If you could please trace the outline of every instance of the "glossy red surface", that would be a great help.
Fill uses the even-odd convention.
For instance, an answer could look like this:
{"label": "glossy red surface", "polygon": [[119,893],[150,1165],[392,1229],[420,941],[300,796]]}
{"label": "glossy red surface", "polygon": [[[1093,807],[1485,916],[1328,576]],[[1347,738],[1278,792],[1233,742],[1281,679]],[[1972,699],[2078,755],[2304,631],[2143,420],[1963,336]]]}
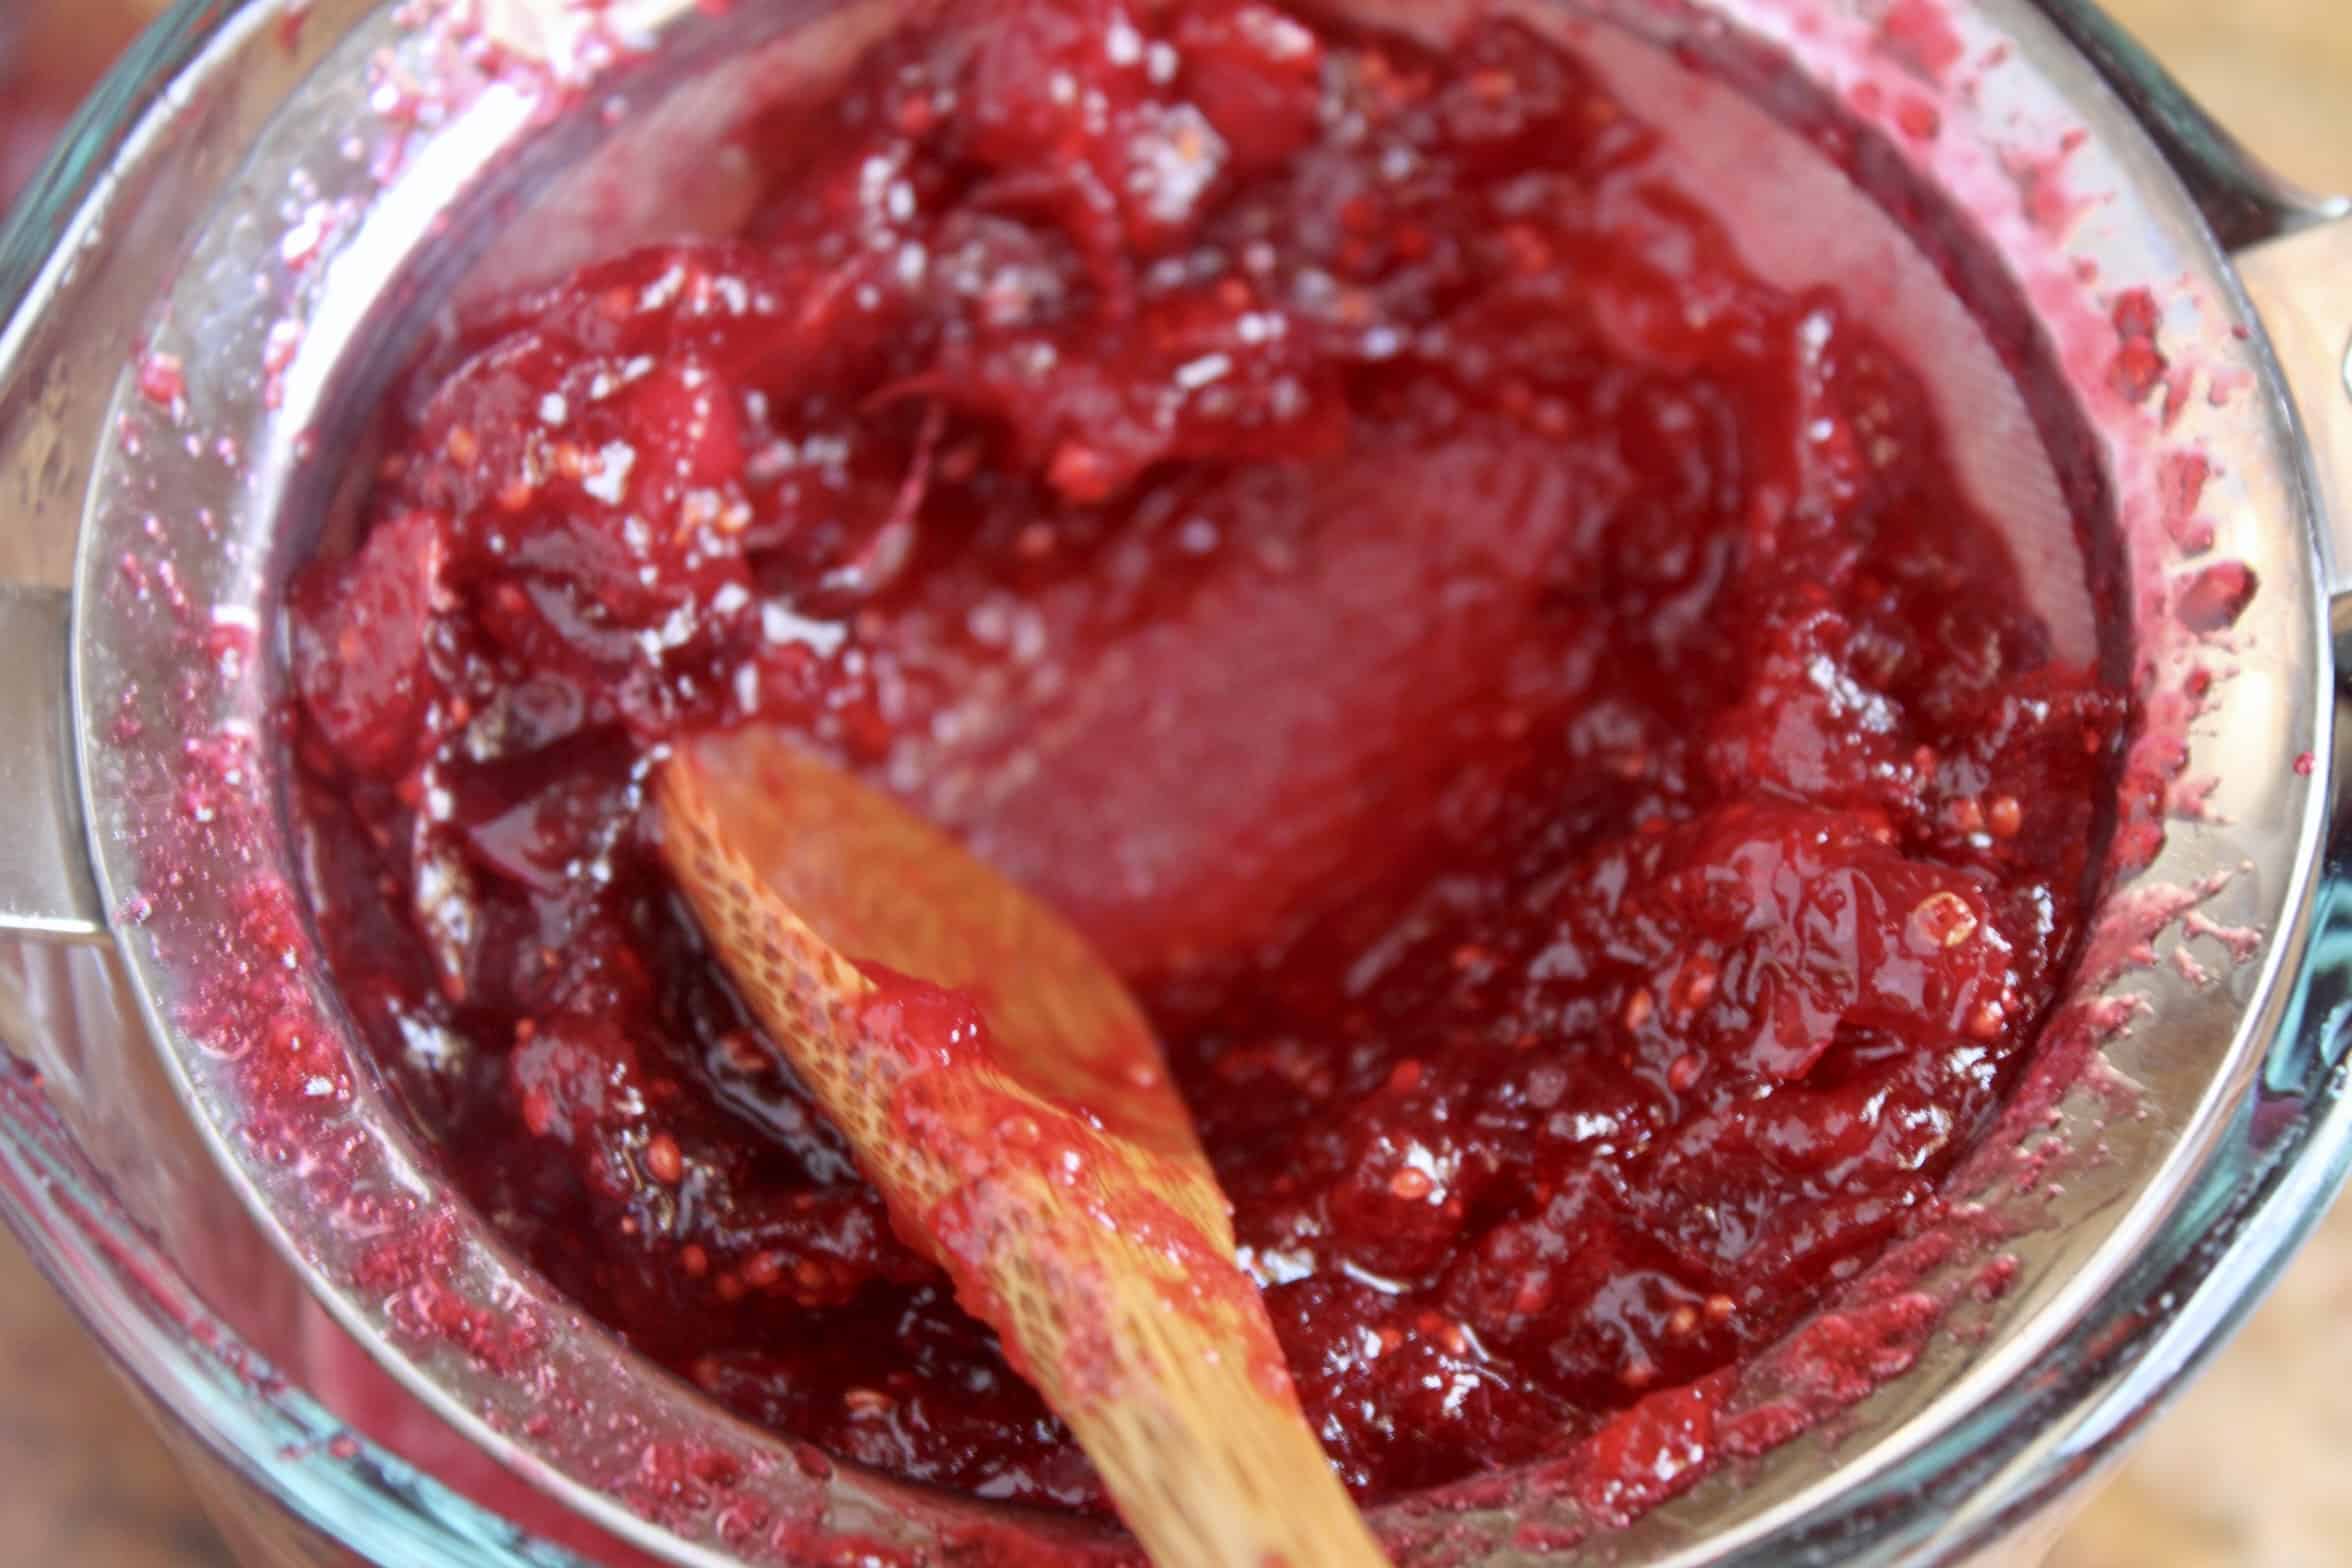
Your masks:
{"label": "glossy red surface", "polygon": [[306,569],[289,614],[303,791],[324,930],[349,999],[466,1192],[549,1274],[637,1344],[748,1416],[894,1473],[1000,1498],[1099,1508],[1085,1461],[891,1222],[716,968],[658,866],[644,784],[668,737],[754,718],[786,726],[900,794],[1078,920],[1145,998],[1225,1183],[1309,1412],[1351,1485],[1376,1497],[1563,1450],[1644,1393],[1688,1383],[1691,1404],[1933,1208],[1937,1183],[1999,1100],[2059,982],[2102,851],[2125,704],[2052,657],[2009,556],[1955,482],[1917,377],[1824,294],[1780,294],[1747,274],[1708,215],[1657,178],[1653,133],[1555,46],[1496,23],[1441,56],[1394,38],[1308,28],[1263,5],[1204,3],[1149,27],[1090,0],[1016,0],[888,45],[824,106],[749,129],[744,145],[776,175],[739,236],[639,250],[482,315],[416,373],[355,550]]}

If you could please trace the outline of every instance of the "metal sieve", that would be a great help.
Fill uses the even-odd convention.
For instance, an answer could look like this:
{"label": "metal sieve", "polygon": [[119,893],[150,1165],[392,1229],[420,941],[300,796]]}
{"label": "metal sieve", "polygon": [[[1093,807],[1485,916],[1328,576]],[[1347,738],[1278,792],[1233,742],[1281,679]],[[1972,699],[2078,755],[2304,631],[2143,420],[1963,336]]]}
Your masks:
{"label": "metal sieve", "polygon": [[[0,493],[11,498],[0,589],[0,792],[25,814],[0,850],[0,928],[86,944],[152,1047],[41,1063],[75,1138],[219,1176],[120,1195],[151,1223],[219,1227],[195,1283],[233,1321],[246,1283],[281,1268],[465,1447],[500,1461],[621,1547],[680,1563],[1115,1558],[1126,1548],[1110,1529],[995,1510],[865,1475],[729,1418],[580,1315],[455,1198],[384,1092],[309,932],[284,813],[276,631],[282,586],[365,476],[369,418],[391,377],[451,302],[552,272],[627,239],[723,223],[739,193],[702,149],[766,98],[819,91],[881,30],[923,7],[866,0],[186,4],[157,36],[171,83],[115,134],[69,147],[0,253]],[[2112,25],[2079,0],[1516,0],[1507,9],[1567,40],[1671,137],[1670,172],[1721,214],[1753,268],[1776,283],[1838,282],[1854,311],[1922,365],[1966,483],[2002,523],[2061,644],[2134,685],[2145,717],[2133,764],[2162,820],[2162,848],[2106,895],[2077,980],[2014,1110],[1955,1180],[1968,1233],[1906,1287],[1937,1295],[1946,1326],[1914,1365],[1814,1432],[1625,1522],[1525,1475],[1390,1505],[1380,1516],[1403,1561],[1512,1563],[1578,1540],[1586,1562],[1958,1561],[2047,1518],[2239,1320],[2340,1183],[2351,1124],[2338,1077],[2352,969],[2331,611],[2348,599],[2327,519],[2352,516],[2352,219],[2262,173]],[[1342,8],[1441,37],[1469,7],[1388,1]],[[317,1092],[261,1099],[254,1075],[294,1063]],[[246,1301],[257,1342],[299,1340],[303,1326]],[[2154,341],[2123,303],[2154,306]]]}

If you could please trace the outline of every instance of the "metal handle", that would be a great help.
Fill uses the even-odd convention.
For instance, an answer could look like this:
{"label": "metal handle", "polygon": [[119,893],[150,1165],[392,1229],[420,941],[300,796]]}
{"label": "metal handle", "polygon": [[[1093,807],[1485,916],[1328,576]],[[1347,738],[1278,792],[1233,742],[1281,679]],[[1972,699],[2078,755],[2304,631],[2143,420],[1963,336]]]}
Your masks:
{"label": "metal handle", "polygon": [[0,931],[55,940],[96,941],[106,937],[106,923],[86,849],[69,713],[70,594],[65,590],[0,583],[0,800],[15,817],[0,834]]}
{"label": "metal handle", "polygon": [[2327,523],[2320,540],[2339,642],[2352,632],[2352,357],[2352,198],[2315,195],[2267,167],[2203,108],[2181,83],[2092,0],[2034,0],[2035,5],[2096,69],[2136,117],[2188,189],[2220,245],[2233,253],[2238,273],[2265,327],[2304,426]]}
{"label": "metal handle", "polygon": [[2352,219],[2301,229],[2241,251],[2236,258],[2240,278],[2262,320],[2301,419],[2327,523],[2320,540],[2338,644],[2352,633]]}
{"label": "metal handle", "polygon": [[2352,199],[2315,195],[2270,169],[2230,133],[2140,43],[2091,0],[2034,0],[2034,4],[2095,68],[2135,115],[2189,190],[2223,248],[2235,251],[2352,213]]}

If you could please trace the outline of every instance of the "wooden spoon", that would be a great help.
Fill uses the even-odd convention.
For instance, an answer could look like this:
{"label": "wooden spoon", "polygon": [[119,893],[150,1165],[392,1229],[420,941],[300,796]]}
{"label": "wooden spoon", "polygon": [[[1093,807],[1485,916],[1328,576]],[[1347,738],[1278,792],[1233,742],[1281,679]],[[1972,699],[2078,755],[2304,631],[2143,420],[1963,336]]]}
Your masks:
{"label": "wooden spoon", "polygon": [[1305,1420],[1257,1289],[1235,1262],[1229,1210],[1140,1009],[1073,928],[896,803],[767,731],[748,729],[682,743],[659,777],[665,856],[728,970],[888,1200],[897,1228],[947,1269],[963,1307],[998,1331],[1012,1365],[1038,1388],[1091,1456],[1121,1514],[1159,1568],[1304,1568],[1385,1561]]}

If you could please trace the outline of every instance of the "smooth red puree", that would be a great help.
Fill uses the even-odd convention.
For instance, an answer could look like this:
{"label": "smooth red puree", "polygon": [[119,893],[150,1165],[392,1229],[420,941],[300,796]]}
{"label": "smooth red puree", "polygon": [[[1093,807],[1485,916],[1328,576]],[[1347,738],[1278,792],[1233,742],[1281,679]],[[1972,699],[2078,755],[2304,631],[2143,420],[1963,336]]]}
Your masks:
{"label": "smooth red puree", "polygon": [[1825,293],[1780,293],[1747,273],[1706,211],[1659,182],[1653,132],[1556,46],[1498,22],[1441,51],[1231,3],[1144,14],[1080,0],[1018,0],[895,39],[819,105],[745,133],[768,186],[738,235],[641,249],[481,314],[415,375],[355,550],[302,573],[290,617],[303,795],[326,937],[351,1002],[465,1191],[553,1278],[638,1345],[750,1417],[893,1473],[1010,1500],[1101,1508],[1086,1462],[912,1249],[716,967],[659,866],[645,783],[673,735],[753,720],[786,726],[902,795],[1075,917],[1146,999],[1215,1158],[1311,1416],[1350,1483],[1371,1498],[1566,1449],[1612,1411],[1761,1347],[1931,1209],[1939,1180],[1998,1101],[2059,982],[2101,854],[2125,703],[2051,652],[2000,538],[1956,483],[1918,378]]}

